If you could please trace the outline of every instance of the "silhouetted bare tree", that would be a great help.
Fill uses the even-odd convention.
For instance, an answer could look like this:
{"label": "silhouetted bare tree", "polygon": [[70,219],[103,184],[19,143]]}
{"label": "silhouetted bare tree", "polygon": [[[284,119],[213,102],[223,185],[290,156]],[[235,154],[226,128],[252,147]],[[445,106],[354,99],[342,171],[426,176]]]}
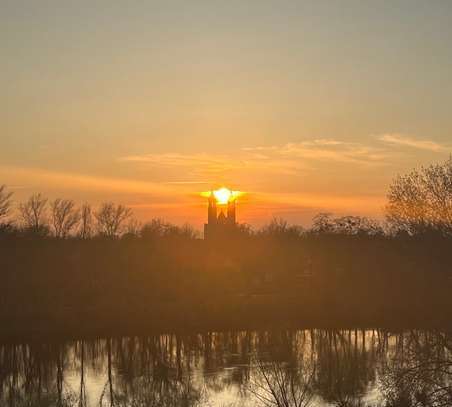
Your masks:
{"label": "silhouetted bare tree", "polygon": [[180,227],[175,225],[168,224],[166,230],[166,236],[171,237],[177,237],[189,239],[193,239],[197,238],[198,234],[196,230],[190,225],[189,224],[185,224]]}
{"label": "silhouetted bare tree", "polygon": [[319,234],[324,233],[350,235],[380,235],[384,233],[383,229],[377,221],[366,217],[358,216],[346,216],[335,218],[334,219],[330,213],[320,213],[313,218],[312,232]]}
{"label": "silhouetted bare tree", "polygon": [[174,238],[195,239],[199,237],[199,233],[189,224],[185,224],[181,226],[174,225],[161,219],[156,218],[144,224],[141,229],[138,235],[145,239],[150,240],[162,238]]}
{"label": "silhouetted bare tree", "polygon": [[70,200],[62,199],[58,198],[51,203],[51,219],[54,235],[55,237],[60,238],[66,238],[69,234],[76,226],[80,219],[80,211],[76,209],[74,201]]}
{"label": "silhouetted bare tree", "polygon": [[340,233],[350,235],[375,235],[382,234],[383,230],[376,220],[370,219],[366,217],[358,216],[345,216],[338,218],[334,219],[334,229],[336,233]]}
{"label": "silhouetted bare tree", "polygon": [[326,213],[322,212],[314,216],[311,231],[317,233],[330,233],[334,232],[334,227],[331,213]]}
{"label": "silhouetted bare tree", "polygon": [[117,205],[111,202],[103,203],[95,214],[97,222],[98,230],[100,234],[109,237],[116,237],[121,234],[124,228],[126,222],[130,217],[132,213],[131,209],[119,204]]}
{"label": "silhouetted bare tree", "polygon": [[271,237],[292,237],[296,238],[301,236],[304,231],[301,226],[293,225],[289,225],[287,221],[281,218],[273,218],[269,224],[264,226],[259,232],[260,235]]}
{"label": "silhouetted bare tree", "polygon": [[246,223],[237,223],[236,228],[236,234],[239,236],[245,237],[249,237],[254,235],[254,232],[251,226],[252,225],[250,225]]}
{"label": "silhouetted bare tree", "polygon": [[91,237],[93,232],[93,218],[91,206],[87,202],[81,206],[80,211],[80,218],[78,236],[82,239],[87,239]]}
{"label": "silhouetted bare tree", "polygon": [[11,199],[12,195],[12,192],[8,192],[5,185],[0,185],[0,223],[3,223],[5,219],[9,216],[11,209],[12,203]]}
{"label": "silhouetted bare tree", "polygon": [[48,230],[47,219],[47,199],[43,197],[40,193],[31,196],[27,201],[20,204],[19,209],[20,217],[24,227],[28,230],[34,233],[47,234]]}
{"label": "silhouetted bare tree", "polygon": [[137,237],[140,235],[141,225],[141,223],[135,218],[133,217],[128,220],[126,227],[126,234],[129,236]]}
{"label": "silhouetted bare tree", "polygon": [[199,237],[199,233],[195,230],[193,226],[187,223],[186,223],[179,228],[181,236],[182,236],[189,239],[195,239]]}
{"label": "silhouetted bare tree", "polygon": [[406,232],[412,235],[430,230],[435,230],[448,235],[452,234],[452,156],[446,162],[416,169],[405,175],[396,177],[390,186],[388,194],[388,203],[386,207],[387,219],[394,230]]}
{"label": "silhouetted bare tree", "polygon": [[163,219],[155,218],[148,222],[143,225],[140,232],[140,236],[145,239],[149,240],[159,238],[165,235],[168,225]]}

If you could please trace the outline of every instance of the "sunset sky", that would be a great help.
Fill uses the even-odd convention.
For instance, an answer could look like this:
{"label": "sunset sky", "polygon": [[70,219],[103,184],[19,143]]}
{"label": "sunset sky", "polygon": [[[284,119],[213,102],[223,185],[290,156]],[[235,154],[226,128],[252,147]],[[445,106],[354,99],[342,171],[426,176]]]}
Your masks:
{"label": "sunset sky", "polygon": [[108,199],[131,206],[139,220],[161,217],[176,223],[190,222],[199,229],[205,218],[206,201],[198,193],[223,184],[248,193],[239,201],[238,220],[258,226],[275,216],[306,225],[320,211],[381,217],[387,188],[393,176],[423,164],[444,161],[452,151],[452,1],[234,1],[43,1],[1,0],[0,7],[1,94],[0,103],[0,184],[8,184],[18,202],[38,190],[51,198],[65,197],[97,204]]}

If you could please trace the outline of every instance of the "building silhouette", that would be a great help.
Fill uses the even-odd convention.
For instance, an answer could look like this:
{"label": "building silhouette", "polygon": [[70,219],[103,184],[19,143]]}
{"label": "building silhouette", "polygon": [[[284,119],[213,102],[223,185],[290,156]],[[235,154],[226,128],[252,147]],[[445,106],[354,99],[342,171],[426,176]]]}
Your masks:
{"label": "building silhouette", "polygon": [[204,239],[209,240],[224,237],[233,232],[236,226],[236,200],[232,197],[227,203],[227,205],[219,205],[212,191],[208,199],[208,222],[204,226]]}

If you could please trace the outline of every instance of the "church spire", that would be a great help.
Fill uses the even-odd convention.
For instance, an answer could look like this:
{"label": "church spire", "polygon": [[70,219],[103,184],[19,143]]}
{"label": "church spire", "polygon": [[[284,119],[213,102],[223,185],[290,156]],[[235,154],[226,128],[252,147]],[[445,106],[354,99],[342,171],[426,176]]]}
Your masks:
{"label": "church spire", "polygon": [[232,225],[235,225],[236,223],[236,204],[235,199],[230,199],[227,206],[227,222]]}
{"label": "church spire", "polygon": [[208,224],[216,224],[217,222],[217,209],[216,200],[213,192],[212,190],[208,200]]}

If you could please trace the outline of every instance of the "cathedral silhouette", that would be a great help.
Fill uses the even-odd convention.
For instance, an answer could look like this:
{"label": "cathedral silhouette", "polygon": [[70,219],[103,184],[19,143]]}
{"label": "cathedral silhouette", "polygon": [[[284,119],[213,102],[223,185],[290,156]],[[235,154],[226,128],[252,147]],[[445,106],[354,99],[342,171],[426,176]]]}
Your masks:
{"label": "cathedral silhouette", "polygon": [[213,190],[208,199],[208,223],[204,224],[204,239],[209,240],[224,237],[234,230],[236,226],[236,201],[232,196],[228,201],[226,205],[222,205],[218,204],[213,192]]}

